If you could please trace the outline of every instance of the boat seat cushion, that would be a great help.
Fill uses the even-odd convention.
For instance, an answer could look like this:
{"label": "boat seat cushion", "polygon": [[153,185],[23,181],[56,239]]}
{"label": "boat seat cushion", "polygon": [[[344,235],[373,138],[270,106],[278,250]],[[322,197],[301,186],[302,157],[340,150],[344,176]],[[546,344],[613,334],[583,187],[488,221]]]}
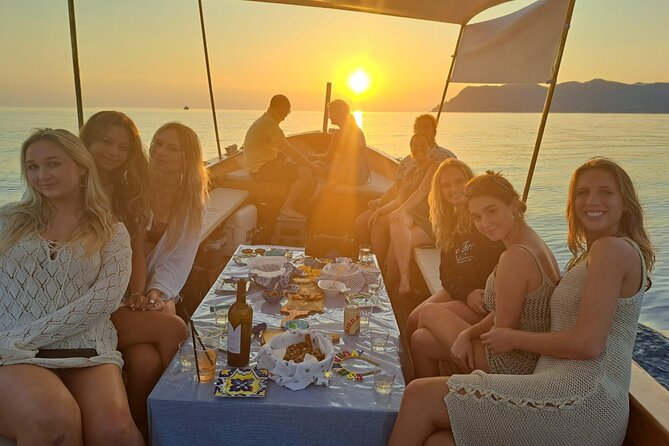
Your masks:
{"label": "boat seat cushion", "polygon": [[438,290],[442,289],[439,272],[440,260],[440,250],[432,247],[416,247],[413,251],[415,261],[419,268],[423,276],[425,282],[431,294],[435,294]]}
{"label": "boat seat cushion", "polygon": [[244,190],[225,188],[215,188],[210,192],[203,224],[201,235],[201,241],[205,240],[214,230],[238,209],[247,199],[250,195],[248,191]]}

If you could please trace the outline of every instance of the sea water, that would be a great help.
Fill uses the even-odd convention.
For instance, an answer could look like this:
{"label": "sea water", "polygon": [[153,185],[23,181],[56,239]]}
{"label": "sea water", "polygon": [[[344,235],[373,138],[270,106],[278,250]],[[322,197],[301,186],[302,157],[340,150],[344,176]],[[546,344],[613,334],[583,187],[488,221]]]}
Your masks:
{"label": "sea water", "polygon": [[[669,115],[635,114],[550,114],[529,195],[527,217],[530,224],[546,240],[563,268],[570,256],[566,243],[566,221],[564,215],[569,178],[575,168],[591,157],[606,156],[620,163],[632,177],[646,213],[646,223],[657,252],[657,264],[652,278],[654,286],[646,293],[640,320],[659,330],[669,330],[669,232],[666,227],[669,220]],[[489,170],[502,171],[518,189],[522,191],[531,157],[541,114],[531,113],[449,113],[442,116],[437,137],[439,144],[450,149],[478,173]],[[77,126],[75,109],[0,108],[0,205],[21,197],[23,186],[20,178],[19,153],[21,143],[34,127],[60,127],[75,131]],[[192,127],[200,135],[206,159],[217,157],[217,150],[211,114],[209,110],[145,109],[123,109],[137,124],[147,145],[158,126],[169,121],[179,121]],[[413,121],[419,112],[363,112],[362,125],[368,144],[396,157],[408,155]],[[247,128],[263,111],[237,110],[219,110],[218,117],[221,148],[234,143],[241,146]],[[286,134],[321,129],[323,111],[293,111],[281,125]],[[100,109],[86,110],[86,117]]]}

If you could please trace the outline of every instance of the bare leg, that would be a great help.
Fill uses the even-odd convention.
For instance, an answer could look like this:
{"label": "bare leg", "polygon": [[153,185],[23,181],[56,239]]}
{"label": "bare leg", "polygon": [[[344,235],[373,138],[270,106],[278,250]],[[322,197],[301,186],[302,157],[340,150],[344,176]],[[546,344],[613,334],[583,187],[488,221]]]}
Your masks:
{"label": "bare leg", "polygon": [[374,225],[370,229],[370,239],[372,251],[376,256],[380,266],[385,264],[390,241],[389,231],[388,214],[383,214],[377,218]]}
{"label": "bare leg", "polygon": [[456,446],[456,444],[453,436],[453,432],[449,429],[445,429],[437,431],[429,436],[425,442],[423,446]]}
{"label": "bare leg", "polygon": [[16,440],[19,445],[49,445],[56,444],[83,445],[81,415],[76,400],[58,376],[51,370],[33,365],[21,364],[0,366],[0,434],[8,438]]}
{"label": "bare leg", "polygon": [[390,446],[422,446],[429,436],[438,431],[451,428],[444,397],[448,394],[447,377],[435,377],[413,380],[405,389],[397,419],[388,444]]}
{"label": "bare leg", "polygon": [[398,290],[400,294],[408,293],[411,289],[410,275],[411,249],[414,246],[424,245],[432,242],[431,238],[419,227],[414,225],[414,221],[412,215],[404,214],[399,220],[390,224],[390,236],[393,249],[398,266],[400,279]]}
{"label": "bare leg", "polygon": [[368,228],[368,222],[371,215],[373,211],[369,209],[360,214],[356,217],[355,224],[355,232],[356,242],[359,244],[370,244],[371,242],[370,232]]}
{"label": "bare leg", "polygon": [[123,356],[125,363],[124,369],[127,376],[127,387],[128,401],[132,415],[137,425],[146,439],[148,433],[146,401],[153,388],[158,381],[164,369],[161,357],[153,344],[136,344],[122,351]]}
{"label": "bare leg", "polygon": [[295,203],[296,201],[312,182],[312,174],[311,170],[301,166],[298,170],[298,179],[292,183],[287,196],[280,210],[280,213],[289,217],[298,218],[305,218],[305,215],[295,210]]}
{"label": "bare leg", "polygon": [[[435,376],[438,372],[438,362],[444,360],[451,360],[450,349],[459,334],[471,325],[448,307],[454,307],[457,302],[450,302],[446,303],[425,304],[425,309],[421,312],[418,323],[418,328],[411,337],[411,353],[416,377]],[[472,343],[475,368],[488,371],[488,366],[484,349],[479,339],[475,339]]]}
{"label": "bare leg", "polygon": [[442,288],[434,294],[424,301],[419,304],[408,316],[406,325],[407,335],[409,339],[418,326],[418,321],[421,313],[427,304],[432,303],[442,303],[454,300],[446,290]]}
{"label": "bare leg", "polygon": [[85,444],[98,445],[145,445],[144,440],[133,420],[128,406],[128,402],[122,380],[120,368],[112,363],[91,367],[64,369],[57,372],[78,403],[81,413],[84,440]]}
{"label": "bare leg", "polygon": [[178,350],[178,344],[188,336],[187,327],[181,318],[169,312],[147,311],[132,311],[126,307],[122,307],[112,314],[111,319],[118,332],[118,349],[122,351],[134,345],[141,344],[152,344],[161,356],[163,370],[167,367]]}

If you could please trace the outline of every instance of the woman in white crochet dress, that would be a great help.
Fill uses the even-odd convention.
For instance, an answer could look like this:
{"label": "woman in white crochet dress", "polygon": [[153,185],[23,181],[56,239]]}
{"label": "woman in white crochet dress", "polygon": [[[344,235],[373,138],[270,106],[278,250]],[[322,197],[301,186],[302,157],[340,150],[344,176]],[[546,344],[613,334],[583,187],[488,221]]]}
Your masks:
{"label": "woman in white crochet dress", "polygon": [[508,327],[537,332],[548,331],[550,327],[549,300],[560,277],[559,267],[549,247],[526,221],[524,215],[526,207],[509,181],[498,173],[489,172],[470,179],[464,190],[468,209],[476,229],[491,241],[502,241],[506,250],[501,254],[497,265],[486,281],[484,294],[485,310],[489,312],[482,320],[477,312],[466,305],[453,304],[428,306],[429,310],[421,312],[416,330],[411,336],[411,351],[416,377],[438,376],[438,361],[450,361],[456,363],[460,371],[467,373],[477,369],[492,373],[528,374],[534,370],[538,355],[531,352],[517,351],[496,354],[482,346],[481,335],[494,327]]}
{"label": "woman in white crochet dress", "polygon": [[650,284],[649,274],[654,265],[655,255],[644,226],[642,209],[630,178],[622,168],[610,160],[598,158],[589,161],[576,170],[571,180],[567,207],[568,245],[574,256],[551,300],[551,331],[546,333],[523,332],[506,328],[498,328],[483,336],[484,344],[497,353],[520,349],[541,354],[533,375],[490,375],[477,371],[469,375],[458,375],[414,380],[406,389],[397,421],[390,440],[391,445],[449,444],[504,445],[576,444],[609,446],[623,444],[629,413],[628,394],[632,353],[643,295]]}
{"label": "woman in white crochet dress", "polygon": [[131,417],[121,376],[121,355],[116,350],[116,332],[109,318],[121,300],[130,276],[131,251],[128,233],[123,224],[115,222],[92,158],[78,138],[66,130],[42,129],[32,134],[21,147],[21,169],[28,186],[23,199],[0,208],[0,365],[0,434],[16,440],[18,444],[117,444],[140,445],[143,440]]}

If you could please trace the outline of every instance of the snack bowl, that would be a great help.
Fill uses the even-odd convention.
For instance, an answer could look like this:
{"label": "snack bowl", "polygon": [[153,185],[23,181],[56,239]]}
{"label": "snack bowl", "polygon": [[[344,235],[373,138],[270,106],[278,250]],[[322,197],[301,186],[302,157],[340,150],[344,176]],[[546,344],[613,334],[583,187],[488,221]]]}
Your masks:
{"label": "snack bowl", "polygon": [[[322,332],[307,330],[289,330],[268,340],[259,350],[257,367],[268,369],[270,374],[270,378],[278,384],[293,390],[302,390],[312,383],[318,385],[329,385],[329,371],[334,359],[334,349],[331,338]],[[285,358],[299,344],[305,345],[309,338],[312,350],[319,350],[318,358],[310,354],[304,354],[301,362]]]}
{"label": "snack bowl", "polygon": [[269,290],[265,289],[267,290],[263,290],[262,295],[265,301],[269,303],[279,303],[285,296],[285,292],[280,290]]}
{"label": "snack bowl", "polygon": [[340,293],[344,293],[350,291],[343,282],[335,280],[324,279],[318,281],[318,287],[323,293],[326,298],[332,298],[337,297]]}

